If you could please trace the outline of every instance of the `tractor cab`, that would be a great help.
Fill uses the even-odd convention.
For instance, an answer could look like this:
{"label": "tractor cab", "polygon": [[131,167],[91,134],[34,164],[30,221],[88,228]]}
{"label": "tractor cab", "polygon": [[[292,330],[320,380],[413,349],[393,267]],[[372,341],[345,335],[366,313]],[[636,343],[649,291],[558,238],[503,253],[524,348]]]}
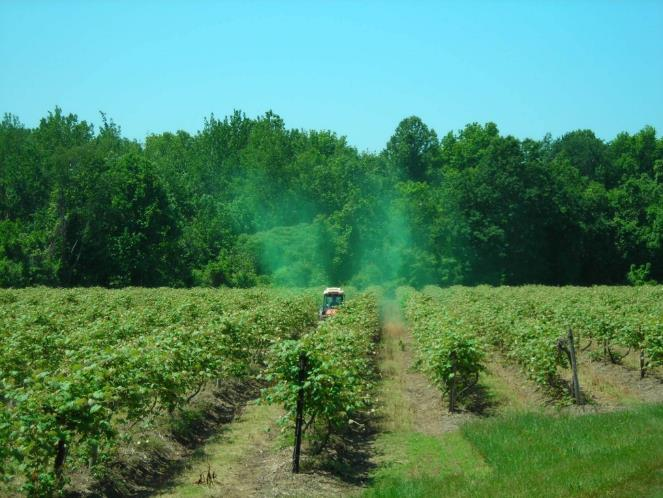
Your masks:
{"label": "tractor cab", "polygon": [[323,295],[323,299],[319,314],[319,318],[323,320],[328,317],[334,315],[343,303],[344,299],[344,292],[341,288],[335,287],[325,288]]}

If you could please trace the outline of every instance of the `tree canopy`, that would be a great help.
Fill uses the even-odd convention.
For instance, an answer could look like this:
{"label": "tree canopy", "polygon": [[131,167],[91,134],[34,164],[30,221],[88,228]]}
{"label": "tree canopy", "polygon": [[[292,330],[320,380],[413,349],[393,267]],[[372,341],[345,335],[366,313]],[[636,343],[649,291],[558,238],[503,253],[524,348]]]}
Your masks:
{"label": "tree canopy", "polygon": [[469,125],[440,137],[416,115],[403,119],[381,153],[361,153],[333,132],[289,129],[273,111],[252,119],[237,111],[221,120],[211,115],[195,135],[182,131],[150,135],[143,144],[124,138],[119,127],[104,115],[99,129],[56,107],[33,129],[24,127],[16,116],[6,114],[0,125],[0,286],[54,285],[61,286],[250,286],[258,284],[300,285],[396,283],[418,286],[429,284],[604,284],[663,280],[663,141],[650,126],[635,134],[621,133],[609,142],[599,138],[590,130],[575,130],[557,138],[523,139],[502,135],[494,123]]}

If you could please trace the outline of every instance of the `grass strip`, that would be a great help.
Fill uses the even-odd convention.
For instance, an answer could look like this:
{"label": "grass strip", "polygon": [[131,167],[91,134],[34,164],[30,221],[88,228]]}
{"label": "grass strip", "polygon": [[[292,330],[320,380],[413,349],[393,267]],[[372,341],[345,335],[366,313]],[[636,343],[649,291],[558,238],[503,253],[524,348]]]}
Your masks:
{"label": "grass strip", "polygon": [[[663,496],[663,405],[646,405],[632,409],[610,413],[581,415],[548,415],[536,413],[516,414],[468,423],[459,433],[444,436],[438,448],[431,449],[432,443],[417,444],[414,436],[403,443],[405,455],[399,464],[377,472],[374,487],[365,492],[367,497],[489,496],[494,497],[535,496]],[[476,451],[463,450],[466,457],[454,472],[449,465],[438,465],[452,458],[463,445],[456,440],[459,436]],[[434,472],[410,472],[414,468],[433,468]],[[476,471],[487,464],[492,471]]]}

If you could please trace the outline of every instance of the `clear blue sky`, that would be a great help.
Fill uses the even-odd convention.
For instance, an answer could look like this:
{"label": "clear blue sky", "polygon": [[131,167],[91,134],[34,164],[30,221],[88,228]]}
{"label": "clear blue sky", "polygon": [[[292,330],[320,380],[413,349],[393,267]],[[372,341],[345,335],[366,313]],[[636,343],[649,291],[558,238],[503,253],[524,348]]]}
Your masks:
{"label": "clear blue sky", "polygon": [[12,112],[30,127],[57,105],[97,124],[101,109],[118,123],[126,136],[142,140],[149,133],[181,129],[196,132],[212,111],[219,118],[239,108],[252,117],[271,109],[285,118],[287,127],[334,130],[360,149],[381,150],[401,118],[415,114],[442,134],[471,122],[495,121],[503,133],[539,138],[549,131],[555,136],[577,128],[590,128],[607,140],[620,131],[634,132],[649,123],[663,133],[663,1],[437,2],[378,2],[284,1],[260,2],[18,1],[0,0],[0,112]]}

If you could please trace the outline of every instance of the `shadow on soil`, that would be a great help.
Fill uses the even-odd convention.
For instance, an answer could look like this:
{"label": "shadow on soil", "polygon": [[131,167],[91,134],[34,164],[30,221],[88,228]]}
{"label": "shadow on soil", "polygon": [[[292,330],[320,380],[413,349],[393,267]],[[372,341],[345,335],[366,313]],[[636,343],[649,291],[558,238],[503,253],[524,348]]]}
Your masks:
{"label": "shadow on soil", "polygon": [[474,386],[464,395],[463,406],[464,409],[478,416],[486,416],[493,415],[499,406],[497,399],[485,386],[480,383]]}
{"label": "shadow on soil", "polygon": [[314,473],[316,468],[330,473],[344,482],[357,486],[365,486],[370,484],[372,473],[376,466],[371,460],[373,444],[378,432],[375,418],[363,413],[348,430],[341,435],[333,436],[328,446],[322,453],[318,465],[309,470]]}

